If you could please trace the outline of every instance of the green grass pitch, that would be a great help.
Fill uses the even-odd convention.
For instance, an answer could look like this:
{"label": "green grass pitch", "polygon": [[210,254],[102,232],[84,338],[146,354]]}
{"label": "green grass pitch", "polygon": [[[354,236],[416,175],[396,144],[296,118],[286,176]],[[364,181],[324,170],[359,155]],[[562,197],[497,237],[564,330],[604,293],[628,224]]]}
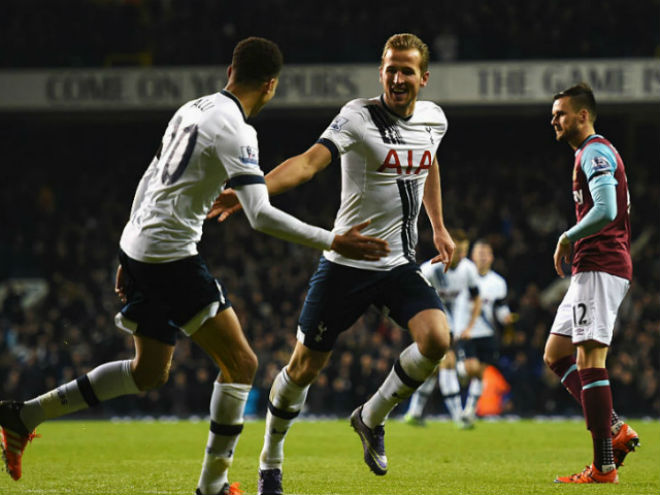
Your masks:
{"label": "green grass pitch", "polygon": [[[641,437],[642,448],[628,456],[625,467],[620,468],[620,485],[594,485],[587,487],[553,484],[553,477],[578,471],[591,460],[591,441],[582,421],[552,421],[479,422],[474,430],[462,432],[449,422],[431,421],[426,428],[412,427],[392,419],[386,425],[386,445],[390,467],[387,476],[374,477],[363,462],[360,442],[346,420],[302,421],[293,426],[285,447],[284,489],[286,495],[317,495],[344,494],[395,495],[578,494],[660,494],[660,421],[630,421]],[[27,447],[23,465],[23,478],[17,483],[4,474],[0,480],[0,495],[69,494],[81,495],[104,494],[192,494],[196,486],[208,428],[206,421],[153,422],[57,421],[44,424],[37,430],[42,436]],[[256,494],[256,476],[264,426],[263,420],[246,423],[230,473],[230,481],[239,481],[246,495]]]}

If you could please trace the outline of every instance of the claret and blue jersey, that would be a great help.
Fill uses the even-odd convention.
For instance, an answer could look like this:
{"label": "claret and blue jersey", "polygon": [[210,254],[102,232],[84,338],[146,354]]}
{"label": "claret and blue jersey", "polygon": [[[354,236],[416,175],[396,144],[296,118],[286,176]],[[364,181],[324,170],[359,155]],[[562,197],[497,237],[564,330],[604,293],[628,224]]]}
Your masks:
{"label": "claret and blue jersey", "polygon": [[590,136],[576,151],[573,178],[573,194],[578,224],[588,213],[594,205],[592,194],[597,188],[611,186],[615,187],[616,193],[615,197],[616,204],[606,206],[617,212],[615,218],[595,234],[584,237],[576,241],[573,262],[573,273],[588,271],[600,271],[631,280],[632,276],[632,262],[630,256],[630,199],[624,165],[620,155],[610,142],[598,134]]}

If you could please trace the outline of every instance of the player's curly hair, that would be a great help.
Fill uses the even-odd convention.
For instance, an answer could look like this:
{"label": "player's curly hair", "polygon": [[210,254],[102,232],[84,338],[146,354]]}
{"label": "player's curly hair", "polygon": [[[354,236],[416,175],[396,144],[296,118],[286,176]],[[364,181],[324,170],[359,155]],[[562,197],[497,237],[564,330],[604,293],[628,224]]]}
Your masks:
{"label": "player's curly hair", "polygon": [[409,33],[399,33],[391,36],[386,42],[383,49],[381,60],[383,60],[386,54],[389,49],[398,50],[402,50],[417,49],[421,55],[420,68],[423,75],[428,70],[429,56],[429,51],[428,47],[420,38],[413,34]]}
{"label": "player's curly hair", "polygon": [[595,122],[597,114],[595,97],[594,96],[593,91],[589,84],[585,82],[581,82],[554,95],[553,101],[564,97],[568,97],[574,110],[578,111],[585,108],[589,113],[591,118],[591,122]]}
{"label": "player's curly hair", "polygon": [[234,49],[232,60],[233,75],[237,83],[249,85],[258,85],[271,79],[279,76],[283,65],[283,56],[277,44],[264,38],[258,37],[249,37],[239,42]]}

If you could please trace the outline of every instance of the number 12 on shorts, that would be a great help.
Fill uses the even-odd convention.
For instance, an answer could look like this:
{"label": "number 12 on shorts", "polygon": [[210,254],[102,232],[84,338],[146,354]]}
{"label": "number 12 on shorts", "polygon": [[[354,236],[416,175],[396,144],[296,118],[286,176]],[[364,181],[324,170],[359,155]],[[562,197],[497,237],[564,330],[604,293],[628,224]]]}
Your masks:
{"label": "number 12 on shorts", "polygon": [[572,306],[573,316],[573,323],[575,327],[581,326],[585,326],[589,325],[589,320],[587,317],[587,305],[584,303],[577,303]]}

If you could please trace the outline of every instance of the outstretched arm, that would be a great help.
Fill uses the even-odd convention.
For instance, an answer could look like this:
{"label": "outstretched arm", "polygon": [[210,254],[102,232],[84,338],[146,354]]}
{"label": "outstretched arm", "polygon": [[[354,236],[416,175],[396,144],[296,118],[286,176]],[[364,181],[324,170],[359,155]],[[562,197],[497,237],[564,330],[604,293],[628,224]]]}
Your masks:
{"label": "outstretched arm", "polygon": [[271,205],[265,184],[260,182],[241,186],[236,189],[236,193],[250,224],[254,229],[285,240],[324,250],[331,249],[347,257],[354,259],[374,261],[390,253],[387,242],[377,238],[363,236],[360,232],[369,222],[365,222],[353,227],[344,234],[334,234],[327,230],[310,225]]}
{"label": "outstretched arm", "polygon": [[[317,173],[329,165],[332,159],[331,153],[326,146],[316,143],[303,153],[287,159],[271,171],[265,177],[269,196],[277,195],[308,181]],[[233,189],[227,189],[218,196],[206,218],[218,217],[218,222],[222,222],[242,207]]]}
{"label": "outstretched arm", "polygon": [[427,179],[425,185],[423,201],[424,206],[432,227],[434,244],[439,254],[430,260],[433,263],[441,262],[445,264],[445,272],[447,271],[455,249],[455,245],[451,237],[444,224],[443,215],[441,189],[439,166],[436,158],[434,158],[432,166],[429,170]]}
{"label": "outstretched arm", "polygon": [[316,143],[303,153],[290,158],[286,160],[269,172],[265,177],[269,195],[273,196],[284,192],[310,180],[314,175],[325,168],[331,163],[332,157],[330,150],[326,146]]}

